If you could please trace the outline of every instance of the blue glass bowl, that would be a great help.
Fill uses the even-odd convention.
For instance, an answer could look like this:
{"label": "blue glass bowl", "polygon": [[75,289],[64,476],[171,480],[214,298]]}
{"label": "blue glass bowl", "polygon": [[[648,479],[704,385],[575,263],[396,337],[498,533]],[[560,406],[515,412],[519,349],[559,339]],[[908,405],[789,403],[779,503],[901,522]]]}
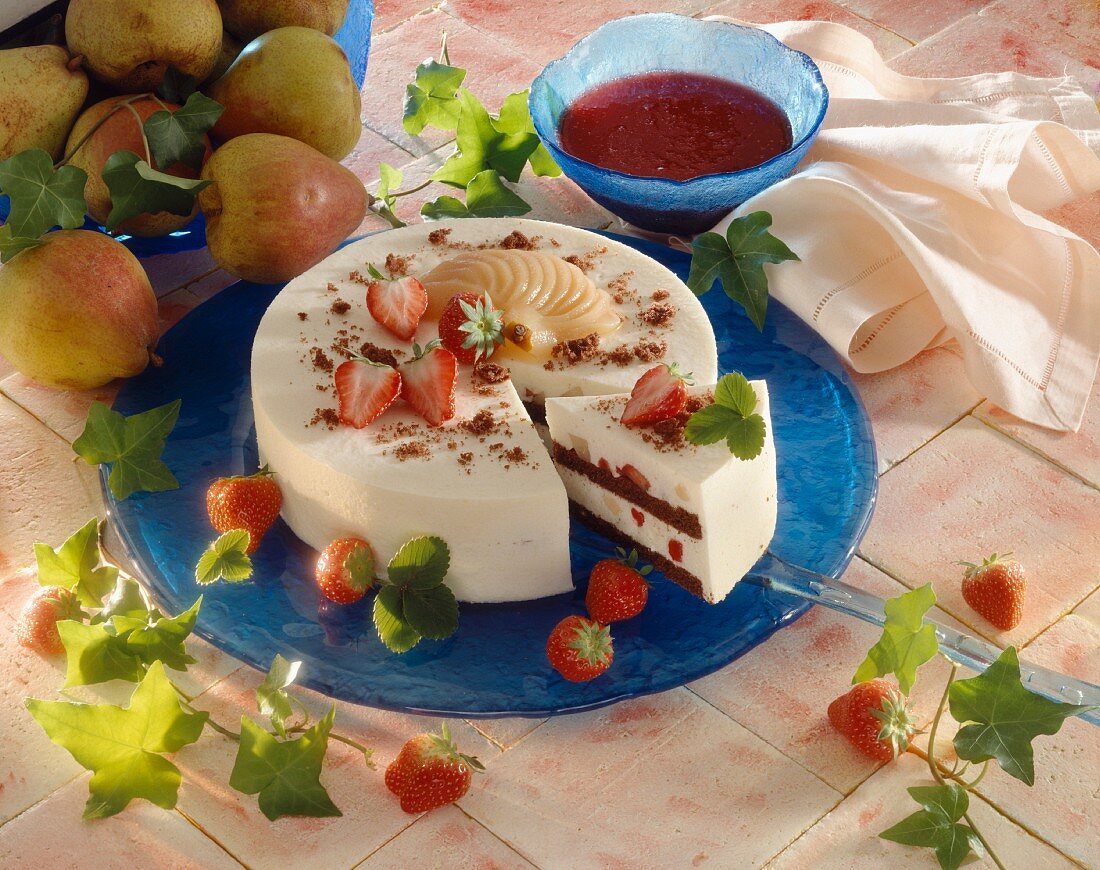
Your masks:
{"label": "blue glass bowl", "polygon": [[[364,83],[370,47],[372,22],[374,15],[374,0],[350,0],[344,22],[334,37],[343,49],[348,58],[354,80],[361,88]],[[177,253],[201,248],[206,244],[204,216],[200,213],[190,222],[171,234],[155,237],[142,237],[123,234],[116,236],[135,256],[141,257]],[[9,201],[6,196],[0,196],[0,221],[6,220],[10,210]],[[88,217],[83,228],[108,233],[106,228]]]}
{"label": "blue glass bowl", "polygon": [[[668,13],[651,13],[610,21],[579,41],[564,57],[548,64],[533,83],[528,101],[537,134],[566,174],[594,200],[627,222],[650,231],[691,234],[709,229],[736,206],[790,174],[812,144],[827,110],[828,94],[817,65],[805,54],[787,47],[765,31],[720,21],[705,21]],[[690,72],[724,78],[751,87],[768,97],[785,112],[791,124],[793,146],[765,163],[736,172],[705,175],[684,181],[631,175],[600,167],[567,154],[559,141],[559,122],[566,108],[583,93],[610,81],[656,71]]]}
{"label": "blue glass bowl", "polygon": [[[569,614],[585,614],[586,579],[593,564],[613,551],[613,544],[579,522],[570,524],[570,553],[576,590],[570,594],[500,605],[462,605],[458,632],[444,641],[427,641],[399,657],[383,649],[371,622],[372,595],[345,608],[321,598],[312,579],[317,555],[280,520],[269,530],[255,556],[253,582],[197,587],[192,568],[214,535],[206,514],[205,491],[215,477],[254,471],[258,461],[250,392],[249,366],[252,338],[265,309],[281,287],[238,282],[189,314],[165,334],[158,349],[165,363],[123,383],[114,408],[127,415],[182,398],[180,421],[167,440],[164,459],[182,484],[175,492],[139,493],[120,503],[103,487],[110,516],[108,550],[145,583],[165,612],[179,613],[204,596],[195,632],[232,655],[265,670],[276,652],[303,663],[299,682],[328,695],[374,707],[468,717],[541,716],[583,710],[679,686],[726,665],[808,610],[808,602],[741,582],[721,604],[711,606],[657,575],[644,614],[614,626],[615,664],[606,674],[588,683],[568,683],[548,666],[544,643],[553,625]],[[875,450],[869,422],[848,373],[832,349],[795,315],[773,300],[763,332],[756,330],[740,307],[716,289],[701,299],[715,327],[721,372],[737,369],[768,381],[778,462],[779,519],[771,550],[790,562],[836,577],[843,572],[870,520],[877,484]],[[686,278],[689,256],[639,239],[611,236],[645,253]]]}

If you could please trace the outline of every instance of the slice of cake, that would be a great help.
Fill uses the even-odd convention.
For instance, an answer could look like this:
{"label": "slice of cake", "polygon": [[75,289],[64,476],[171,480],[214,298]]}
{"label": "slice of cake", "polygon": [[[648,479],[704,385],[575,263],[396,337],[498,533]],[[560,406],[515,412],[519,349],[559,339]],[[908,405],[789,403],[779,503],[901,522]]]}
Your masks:
{"label": "slice of cake", "polygon": [[[734,433],[727,442],[723,409],[714,408],[716,386],[684,386],[678,413],[653,414],[661,420],[628,426],[621,421],[632,396],[547,398],[546,412],[555,463],[577,515],[596,530],[635,549],[671,579],[712,604],[722,600],[765,551],[774,533],[777,514],[776,462],[769,412],[769,397],[765,381],[739,382],[750,387],[745,412],[728,412]],[[703,439],[687,428],[693,416],[707,408],[702,417],[695,418]],[[753,449],[742,450],[736,441],[747,434]],[[741,459],[731,449],[749,455],[758,445],[760,450],[753,458]],[[686,439],[685,432],[693,438],[714,441],[699,445]]]}

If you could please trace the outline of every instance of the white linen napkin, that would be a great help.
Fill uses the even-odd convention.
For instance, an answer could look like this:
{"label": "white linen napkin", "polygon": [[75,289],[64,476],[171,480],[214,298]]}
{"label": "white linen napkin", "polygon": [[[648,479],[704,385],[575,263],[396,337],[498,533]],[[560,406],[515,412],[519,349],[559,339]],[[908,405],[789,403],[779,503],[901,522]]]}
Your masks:
{"label": "white linen napkin", "polygon": [[1037,213],[1100,189],[1100,111],[1073,78],[1041,79],[1010,72],[940,80],[905,77],[887,68],[868,38],[842,25],[825,22],[783,22],[762,28],[816,60],[831,95],[824,128],[796,174],[752,198],[714,229],[721,233],[732,217],[763,209],[773,214],[775,232],[802,260],[767,267],[771,293],[813,327],[859,372],[877,372],[900,365],[924,349],[955,337],[961,346],[967,375],[982,395],[1022,419],[1060,431],[1079,428],[1100,358],[1100,257],[1089,243]]}

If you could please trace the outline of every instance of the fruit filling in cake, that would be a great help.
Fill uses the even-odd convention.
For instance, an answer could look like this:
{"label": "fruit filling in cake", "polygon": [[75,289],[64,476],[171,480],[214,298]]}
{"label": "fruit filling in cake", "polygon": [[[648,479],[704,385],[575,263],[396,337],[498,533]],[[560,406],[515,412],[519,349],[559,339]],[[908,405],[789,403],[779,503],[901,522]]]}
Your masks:
{"label": "fruit filling in cake", "polygon": [[766,549],[775,530],[777,511],[776,461],[770,423],[768,390],[764,381],[747,381],[739,375],[726,375],[717,386],[693,385],[677,366],[660,364],[642,375],[631,395],[548,398],[546,408],[554,461],[579,518],[607,536],[633,548],[671,579],[713,604],[723,599]]}

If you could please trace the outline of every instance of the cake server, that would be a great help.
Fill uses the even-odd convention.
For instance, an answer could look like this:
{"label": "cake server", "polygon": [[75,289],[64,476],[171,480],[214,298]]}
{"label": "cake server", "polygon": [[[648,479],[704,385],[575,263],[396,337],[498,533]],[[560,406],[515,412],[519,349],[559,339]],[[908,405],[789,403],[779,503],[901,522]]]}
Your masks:
{"label": "cake server", "polygon": [[[763,588],[792,595],[854,617],[881,627],[885,623],[884,600],[843,582],[795,565],[768,551],[744,579]],[[1020,661],[1021,680],[1027,688],[1054,701],[1083,705],[1100,705],[1100,686]],[[934,626],[942,653],[957,664],[978,671],[983,671],[998,658],[1002,650],[991,644],[930,620],[924,621]],[[1095,725],[1100,725],[1100,710],[1090,710],[1077,715]]]}

